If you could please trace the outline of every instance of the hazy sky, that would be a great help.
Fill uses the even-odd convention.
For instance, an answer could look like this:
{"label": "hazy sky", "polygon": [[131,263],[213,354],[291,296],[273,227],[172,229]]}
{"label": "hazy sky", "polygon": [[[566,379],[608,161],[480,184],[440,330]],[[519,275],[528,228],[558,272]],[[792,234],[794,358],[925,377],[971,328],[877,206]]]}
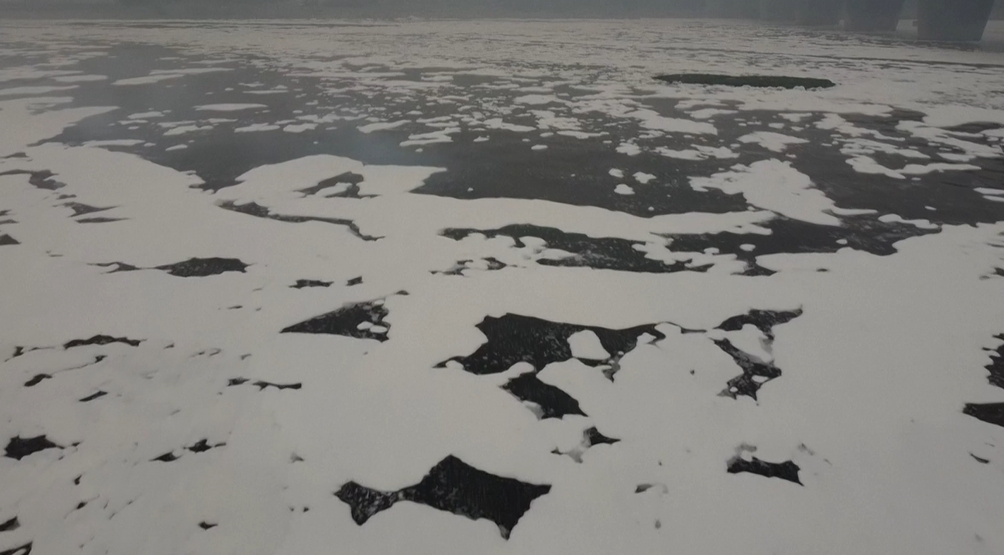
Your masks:
{"label": "hazy sky", "polygon": [[56,4],[71,4],[75,5],[124,3],[134,5],[199,4],[235,5],[279,3],[320,5],[353,9],[405,11],[449,10],[515,12],[544,12],[568,15],[605,13],[616,14],[646,14],[695,12],[703,10],[705,0],[196,0],[0,0],[0,4],[11,6],[44,8]]}
{"label": "hazy sky", "polygon": [[[198,17],[202,11],[211,16],[213,11],[232,12],[248,11],[247,6],[253,5],[252,12],[269,16],[295,15],[299,11],[314,9],[299,6],[324,6],[335,12],[354,12],[366,15],[506,16],[513,15],[572,17],[597,17],[694,16],[722,14],[713,7],[731,3],[749,3],[755,6],[761,0],[0,0],[0,13],[57,11],[71,5],[77,14],[86,14],[89,9],[96,15],[118,12],[113,5],[145,6],[137,11],[171,16],[188,14]],[[915,13],[916,0],[907,0],[902,16],[909,19]],[[995,11],[998,17],[1004,16],[1004,0],[997,0]],[[797,2],[800,0],[772,0],[778,2]]]}

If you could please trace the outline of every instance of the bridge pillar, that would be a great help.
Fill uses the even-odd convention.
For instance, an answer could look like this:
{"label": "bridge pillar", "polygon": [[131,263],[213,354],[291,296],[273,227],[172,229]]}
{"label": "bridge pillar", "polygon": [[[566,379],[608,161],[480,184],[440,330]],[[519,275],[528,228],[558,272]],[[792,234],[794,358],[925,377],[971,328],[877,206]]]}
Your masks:
{"label": "bridge pillar", "polygon": [[796,21],[798,8],[802,0],[761,0],[760,5],[760,19],[767,21]]}
{"label": "bridge pillar", "polygon": [[900,14],[905,0],[847,0],[846,4],[847,10],[846,29],[854,31],[883,31],[890,32],[895,31],[898,25]]}
{"label": "bridge pillar", "polygon": [[980,41],[994,4],[994,0],[919,0],[918,9],[918,39],[923,40],[950,41]]}
{"label": "bridge pillar", "polygon": [[707,0],[706,7],[708,16],[720,18],[733,18],[756,19],[759,17],[759,0]]}
{"label": "bridge pillar", "polygon": [[800,0],[797,9],[797,22],[804,25],[834,26],[839,24],[843,12],[844,0]]}

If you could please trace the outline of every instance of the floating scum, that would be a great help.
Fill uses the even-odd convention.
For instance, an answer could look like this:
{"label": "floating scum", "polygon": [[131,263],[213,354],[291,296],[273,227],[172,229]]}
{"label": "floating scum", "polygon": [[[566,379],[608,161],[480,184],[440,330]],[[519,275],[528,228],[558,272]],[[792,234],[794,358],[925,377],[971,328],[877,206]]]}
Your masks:
{"label": "floating scum", "polygon": [[[995,90],[1001,75],[956,65],[966,53],[924,51],[938,63],[915,62],[917,51],[892,44],[854,44],[856,54],[915,68],[882,90],[868,73],[819,56],[833,45],[818,37],[797,47],[783,36],[754,62],[781,72],[810,59],[840,86],[822,90],[712,88],[651,83],[668,63],[658,50],[704,39],[700,27],[666,31],[646,22],[481,22],[470,35],[453,23],[412,22],[362,30],[228,23],[235,33],[212,33],[167,23],[157,27],[45,24],[4,34],[24,39],[23,59],[0,58],[0,125],[0,238],[0,346],[0,553],[375,553],[722,553],[997,553],[1004,549],[1000,351],[1004,343],[1004,204],[1000,203],[1001,105],[965,90]],[[736,74],[747,56],[720,50],[700,52],[676,69]],[[164,46],[132,69],[101,46],[121,41]],[[56,35],[66,62],[56,74],[30,47]],[[607,71],[567,65],[568,48],[585,58],[601,51]],[[527,33],[543,41],[566,40],[565,53],[522,45]],[[388,44],[421,45],[402,58],[387,59]],[[487,33],[501,38],[505,56],[479,42]],[[168,130],[187,126],[201,130],[164,137]],[[332,40],[346,58],[330,60]]]}

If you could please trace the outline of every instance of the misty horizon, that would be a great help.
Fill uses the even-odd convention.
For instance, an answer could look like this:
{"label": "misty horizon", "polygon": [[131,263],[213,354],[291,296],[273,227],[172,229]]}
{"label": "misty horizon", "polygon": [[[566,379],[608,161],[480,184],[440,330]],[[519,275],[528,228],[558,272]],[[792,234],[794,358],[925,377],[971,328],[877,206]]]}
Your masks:
{"label": "misty horizon", "polygon": [[[275,19],[312,17],[360,17],[383,18],[413,17],[504,18],[712,18],[721,16],[719,7],[724,0],[377,0],[89,0],[0,0],[0,13],[13,17],[40,17],[185,18],[232,18],[249,17]],[[905,0],[900,19],[914,19],[917,14],[916,0]],[[996,2],[991,19],[1004,19],[1004,2]]]}

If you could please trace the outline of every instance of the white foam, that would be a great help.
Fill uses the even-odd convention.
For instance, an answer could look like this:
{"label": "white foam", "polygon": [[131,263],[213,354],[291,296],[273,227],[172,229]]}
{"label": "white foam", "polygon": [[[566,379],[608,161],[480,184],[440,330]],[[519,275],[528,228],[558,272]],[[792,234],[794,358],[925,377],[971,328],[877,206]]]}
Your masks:
{"label": "white foam", "polygon": [[573,357],[594,360],[604,360],[610,358],[610,354],[603,347],[599,339],[595,333],[589,330],[585,330],[569,335],[568,342]]}
{"label": "white foam", "polygon": [[317,123],[305,123],[301,124],[291,124],[283,126],[282,131],[289,133],[301,133],[307,131],[313,130],[317,127]]}
{"label": "white foam", "polygon": [[771,132],[755,132],[738,138],[739,142],[747,144],[757,144],[766,149],[772,152],[778,153],[786,151],[789,145],[806,144],[807,140],[782,134]]}
{"label": "white foam", "polygon": [[646,184],[657,178],[654,175],[642,172],[636,172],[633,176],[635,180],[642,184]]}
{"label": "white foam", "polygon": [[211,104],[198,106],[194,107],[196,111],[234,112],[235,111],[258,110],[267,108],[267,105],[250,103],[222,103],[220,104]]}
{"label": "white foam", "polygon": [[410,120],[398,120],[400,121],[388,122],[377,122],[368,124],[358,127],[360,132],[368,134],[376,131],[391,130],[410,123]]}
{"label": "white foam", "polygon": [[55,92],[71,90],[77,88],[74,84],[73,86],[45,86],[17,87],[4,89],[0,89],[0,96],[31,95],[41,95]]}
{"label": "white foam", "polygon": [[281,128],[281,126],[273,124],[261,123],[257,123],[235,128],[233,132],[259,132],[277,130]]}
{"label": "white foam", "polygon": [[543,105],[555,103],[560,104],[565,102],[555,95],[525,95],[514,99],[513,102],[518,104],[537,105]]}
{"label": "white foam", "polygon": [[708,134],[713,135],[717,134],[717,130],[712,124],[677,118],[665,117],[652,110],[646,109],[640,109],[625,114],[625,116],[639,120],[642,127],[648,129],[672,133],[703,134]]}
{"label": "white foam", "polygon": [[820,191],[812,187],[812,183],[809,177],[794,169],[789,163],[778,160],[763,160],[747,166],[737,165],[731,171],[717,174],[707,178],[701,177],[691,178],[691,186],[696,190],[701,191],[710,188],[718,189],[728,194],[742,194],[749,203],[760,208],[774,211],[791,218],[823,225],[840,225],[840,220],[828,213],[834,208],[834,203]]}

